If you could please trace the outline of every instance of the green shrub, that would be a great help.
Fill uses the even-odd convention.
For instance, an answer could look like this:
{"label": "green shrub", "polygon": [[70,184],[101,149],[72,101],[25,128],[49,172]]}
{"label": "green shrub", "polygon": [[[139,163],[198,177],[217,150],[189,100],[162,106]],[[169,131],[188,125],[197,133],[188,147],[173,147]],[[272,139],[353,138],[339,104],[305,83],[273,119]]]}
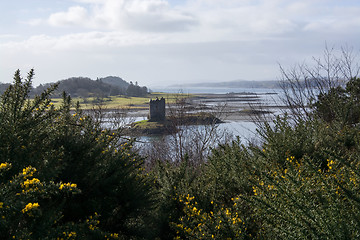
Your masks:
{"label": "green shrub", "polygon": [[[15,74],[13,85],[1,96],[0,111],[0,156],[3,163],[11,164],[11,168],[2,173],[3,191],[0,196],[0,200],[15,213],[0,225],[4,227],[1,236],[10,236],[14,231],[12,226],[24,225],[24,233],[15,233],[16,238],[24,236],[33,239],[44,239],[48,236],[55,236],[60,238],[97,239],[101,236],[107,236],[116,238],[147,237],[152,236],[149,228],[152,224],[150,213],[153,209],[155,196],[151,186],[152,181],[142,169],[143,159],[132,150],[132,141],[125,140],[117,130],[111,131],[102,128],[101,123],[84,114],[77,105],[75,112],[70,110],[72,106],[71,98],[64,93],[62,106],[55,108],[51,103],[51,95],[56,86],[52,87],[33,99],[29,99],[29,93],[34,73],[32,69],[26,79],[22,79],[18,70]],[[28,179],[21,179],[19,173],[29,166],[34,167],[42,187],[41,194],[36,191],[24,198],[22,193],[18,196],[18,192]],[[22,211],[27,203],[37,203],[34,213],[40,213],[39,217],[27,216]],[[73,188],[71,184],[76,184],[77,195],[62,194],[62,190]],[[17,216],[24,216],[30,219],[23,223],[23,218]]]}
{"label": "green shrub", "polygon": [[318,101],[312,106],[314,109],[317,116],[323,120],[327,122],[340,121],[344,124],[354,124],[359,123],[360,119],[360,78],[351,78],[346,84],[345,88],[341,87],[331,88],[328,92],[320,94],[318,97]]}
{"label": "green shrub", "polygon": [[179,215],[178,221],[174,221],[172,225],[177,232],[177,237],[181,239],[251,239],[355,239],[359,237],[360,212],[359,179],[360,175],[359,168],[360,132],[357,126],[348,126],[335,121],[330,124],[316,119],[294,123],[289,122],[286,116],[275,120],[273,127],[267,126],[263,132],[264,142],[261,147],[240,145],[239,140],[220,146],[213,150],[208,162],[203,166],[196,186],[192,186],[186,191],[174,197],[180,205],[183,214]]}
{"label": "green shrub", "polygon": [[295,124],[288,122],[285,117],[276,119],[274,128],[267,128],[264,136],[266,136],[263,149],[253,150],[254,157],[248,160],[252,162],[253,167],[248,169],[255,174],[249,181],[253,186],[253,194],[238,196],[250,205],[253,210],[253,218],[259,225],[258,237],[262,239],[357,239],[359,235],[360,199],[358,194],[359,186],[359,130],[357,126],[344,125],[342,121],[324,122],[320,119],[310,119],[305,122],[300,121]]}
{"label": "green shrub", "polygon": [[199,182],[198,179],[200,175],[200,169],[196,166],[192,165],[187,157],[181,162],[179,163],[161,160],[157,161],[151,172],[155,179],[155,186],[158,192],[158,203],[154,214],[156,217],[156,227],[154,230],[161,239],[173,239],[176,235],[176,230],[172,225],[180,223],[179,218],[184,215],[182,205],[178,200],[178,196],[189,193],[196,193],[199,186]]}

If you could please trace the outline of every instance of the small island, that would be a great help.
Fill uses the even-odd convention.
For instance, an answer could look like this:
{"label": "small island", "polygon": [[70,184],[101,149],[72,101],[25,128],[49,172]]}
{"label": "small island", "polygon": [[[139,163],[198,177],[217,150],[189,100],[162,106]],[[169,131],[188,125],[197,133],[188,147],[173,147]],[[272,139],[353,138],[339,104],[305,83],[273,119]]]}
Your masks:
{"label": "small island", "polygon": [[168,116],[166,116],[165,98],[158,99],[149,101],[149,111],[148,120],[144,120],[135,122],[131,124],[129,130],[131,134],[138,135],[154,135],[171,134],[177,132],[179,126],[200,125],[204,125],[217,124],[224,123],[220,119],[214,116],[213,114],[205,112],[193,113],[182,112],[182,114],[177,115],[171,114]]}

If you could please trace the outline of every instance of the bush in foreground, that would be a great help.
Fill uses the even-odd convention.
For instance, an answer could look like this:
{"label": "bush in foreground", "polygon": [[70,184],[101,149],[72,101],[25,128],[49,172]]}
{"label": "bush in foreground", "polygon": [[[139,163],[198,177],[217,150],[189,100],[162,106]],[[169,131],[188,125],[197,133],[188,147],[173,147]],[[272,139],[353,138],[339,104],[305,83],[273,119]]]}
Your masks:
{"label": "bush in foreground", "polygon": [[[239,239],[358,239],[360,234],[360,197],[359,192],[360,170],[360,141],[360,131],[357,118],[357,106],[354,94],[359,91],[344,91],[346,95],[339,95],[343,99],[347,99],[346,112],[353,115],[347,115],[339,110],[337,116],[330,121],[315,112],[320,110],[315,108],[311,118],[294,122],[288,120],[287,116],[278,117],[271,126],[267,124],[260,130],[264,140],[262,146],[242,146],[239,141],[222,145],[213,151],[209,161],[202,168],[197,187],[179,195],[178,202],[182,204],[182,215],[173,224],[179,239],[222,239],[226,238]],[[331,90],[328,95],[323,94],[315,106],[321,106],[334,96]],[[354,79],[349,84],[357,86],[360,79]]]}
{"label": "bush in foreground", "polygon": [[58,109],[52,105],[50,97],[56,86],[51,87],[33,99],[28,99],[34,73],[32,69],[25,80],[21,78],[20,71],[15,72],[14,82],[1,97],[0,108],[0,128],[1,186],[0,197],[2,218],[0,220],[1,235],[9,238],[52,239],[56,238],[73,239],[98,239],[102,237],[122,238],[144,237],[151,233],[147,228],[152,225],[149,221],[154,199],[150,178],[146,176],[142,168],[143,159],[132,151],[132,142],[123,139],[119,132],[102,129],[100,123],[87,116],[77,107],[75,111],[71,111],[71,99],[64,94],[62,105]]}

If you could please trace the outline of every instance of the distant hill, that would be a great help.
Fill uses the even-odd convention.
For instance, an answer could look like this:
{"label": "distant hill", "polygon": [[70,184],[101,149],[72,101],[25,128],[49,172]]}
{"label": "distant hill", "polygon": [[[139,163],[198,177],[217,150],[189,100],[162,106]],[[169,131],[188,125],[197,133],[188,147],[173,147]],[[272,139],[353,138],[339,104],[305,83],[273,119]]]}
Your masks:
{"label": "distant hill", "polygon": [[[270,88],[268,89],[275,88],[279,88],[279,81],[272,80],[266,81],[258,81],[238,80],[234,80],[236,81],[220,82],[213,82],[188,84],[184,84],[180,86],[183,87],[202,87],[221,88]],[[174,85],[170,87],[178,87],[181,85]]]}
{"label": "distant hill", "polygon": [[127,89],[130,84],[121,78],[112,76],[108,76],[108,77],[97,79],[100,81],[104,83],[106,83],[110,85],[125,89]]}
{"label": "distant hill", "polygon": [[[137,96],[145,96],[148,92],[147,87],[142,87],[135,84],[135,85],[131,82],[129,83],[122,79],[118,77],[109,76],[104,78],[98,78],[96,81],[86,77],[74,77],[63,80],[57,82],[59,85],[54,94],[54,97],[60,97],[64,91],[72,97],[80,97],[84,98],[93,97],[101,98],[118,95]],[[48,83],[46,84],[41,84],[37,87],[32,90],[31,95],[42,94],[40,93],[53,84]]]}
{"label": "distant hill", "polygon": [[[62,80],[57,82],[59,85],[55,92],[55,97],[60,97],[64,91],[68,94],[73,97],[103,97],[122,94],[127,90],[123,89],[116,87],[98,80],[95,81],[89,78],[83,77],[73,77],[68,79]],[[39,94],[44,90],[52,84],[47,84],[41,85],[32,90],[32,95]]]}

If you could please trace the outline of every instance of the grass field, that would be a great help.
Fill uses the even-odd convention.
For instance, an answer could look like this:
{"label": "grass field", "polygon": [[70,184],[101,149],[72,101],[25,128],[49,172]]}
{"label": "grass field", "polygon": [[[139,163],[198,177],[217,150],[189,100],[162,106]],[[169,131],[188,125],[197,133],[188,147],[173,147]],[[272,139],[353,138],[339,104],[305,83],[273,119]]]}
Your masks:
{"label": "grass field", "polygon": [[[166,99],[166,103],[169,104],[175,103],[176,99],[185,98],[191,97],[193,95],[178,93],[166,93],[154,92],[145,97],[138,97],[116,96],[112,96],[107,98],[103,98],[101,102],[99,102],[104,108],[111,109],[119,109],[123,108],[136,109],[144,109],[148,108],[148,104],[150,99],[162,98],[162,97]],[[75,105],[78,101],[82,109],[89,109],[93,108],[96,103],[96,98],[90,97],[85,99],[83,98],[77,97],[72,99]],[[62,99],[52,99],[53,104],[57,107],[61,104]]]}

